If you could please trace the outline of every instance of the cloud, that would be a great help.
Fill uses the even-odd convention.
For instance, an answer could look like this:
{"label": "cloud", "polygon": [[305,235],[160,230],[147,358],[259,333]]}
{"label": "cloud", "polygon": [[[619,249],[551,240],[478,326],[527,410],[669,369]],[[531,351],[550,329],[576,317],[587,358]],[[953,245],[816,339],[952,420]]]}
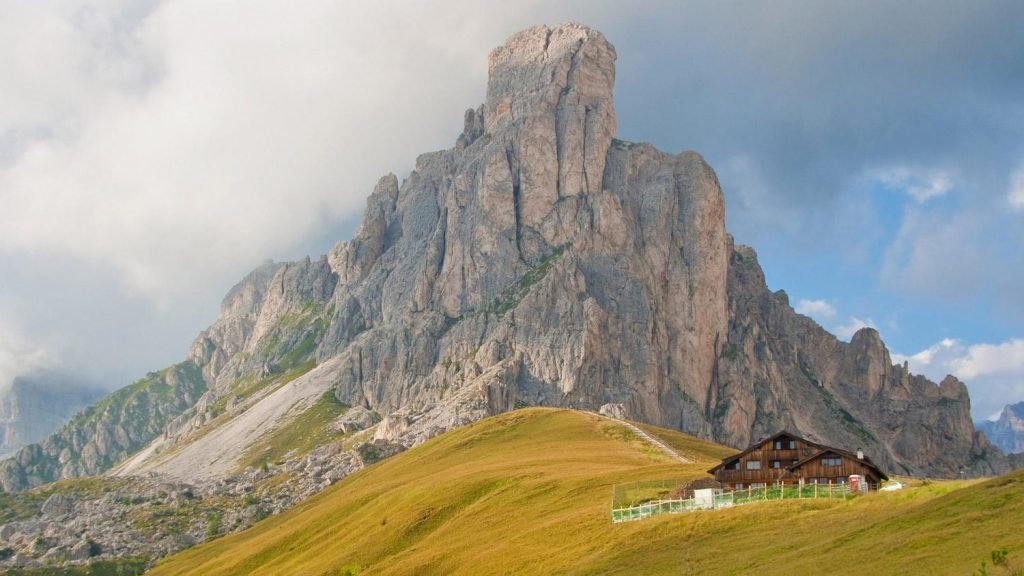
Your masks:
{"label": "cloud", "polygon": [[830,319],[836,315],[836,308],[823,299],[809,300],[805,299],[801,299],[797,304],[795,309],[798,313],[809,316],[817,320],[825,320]]}
{"label": "cloud", "polygon": [[756,233],[762,233],[768,231],[792,233],[801,228],[802,222],[801,211],[780,200],[778,191],[771,186],[764,171],[755,158],[747,154],[739,154],[729,158],[719,166],[722,176],[724,193],[730,198],[737,209],[729,214],[731,220],[729,224]]}
{"label": "cloud", "polygon": [[918,203],[923,203],[931,199],[945,196],[953,187],[953,178],[949,173],[943,170],[932,170],[916,171],[904,166],[898,166],[875,172],[874,178],[889,189],[904,191]]}
{"label": "cloud", "polygon": [[908,356],[897,353],[892,354],[893,361],[897,363],[907,362],[913,372],[928,375],[934,380],[941,380],[948,372],[943,373],[937,377],[938,371],[947,370],[952,360],[963,354],[966,350],[962,343],[954,339],[946,338],[923,350]]}
{"label": "cloud", "polygon": [[52,361],[47,352],[33,345],[16,332],[7,326],[0,324],[0,395],[6,390],[17,376],[48,366]]}
{"label": "cloud", "polygon": [[1024,169],[1020,169],[1013,174],[1011,178],[1011,183],[1007,195],[1007,200],[1012,208],[1019,211],[1024,209]]}
{"label": "cloud", "polygon": [[[0,129],[7,141],[8,161],[0,167],[0,251],[62,254],[112,267],[128,287],[165,302],[186,296],[197,282],[223,281],[267,257],[289,255],[314,231],[358,213],[377,176],[409,168],[417,153],[453,144],[464,109],[477,102],[483,85],[486,49],[477,35],[451,46],[448,34],[408,20],[423,11],[413,7],[408,17],[389,18],[384,12],[328,1],[304,3],[301,9],[275,2],[237,5],[186,0],[153,5],[152,12],[129,17],[130,6],[112,2],[93,9],[82,3],[73,10],[21,9],[22,18],[4,26],[21,49],[11,50],[0,71],[10,109]],[[415,35],[416,42],[381,42],[379,31],[386,28],[391,36]]]}
{"label": "cloud", "polygon": [[997,344],[985,343],[968,344],[960,340],[946,338],[925,349],[910,355],[892,354],[894,362],[901,363],[906,361],[913,373],[922,374],[937,382],[950,373],[966,383],[970,391],[972,403],[972,412],[976,419],[986,418],[1008,404],[1024,400],[1024,339],[1012,338]]}
{"label": "cloud", "polygon": [[999,344],[979,344],[970,346],[964,355],[951,361],[950,366],[953,372],[962,378],[970,379],[982,376],[1010,374],[1020,375],[1024,381],[1024,339],[1013,339]]}
{"label": "cloud", "polygon": [[840,340],[850,340],[855,333],[861,329],[866,328],[876,328],[875,322],[870,318],[862,319],[852,315],[847,322],[839,325],[833,326],[832,331]]}

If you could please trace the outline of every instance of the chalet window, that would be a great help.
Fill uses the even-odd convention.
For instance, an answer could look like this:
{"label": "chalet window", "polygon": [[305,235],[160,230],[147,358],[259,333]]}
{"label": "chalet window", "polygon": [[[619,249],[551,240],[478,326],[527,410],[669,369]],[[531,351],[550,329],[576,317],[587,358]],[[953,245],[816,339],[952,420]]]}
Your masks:
{"label": "chalet window", "polygon": [[746,462],[746,470],[757,470],[761,469],[761,462],[758,460],[750,460]]}
{"label": "chalet window", "polygon": [[788,443],[788,449],[790,449],[791,450],[796,449],[796,442],[793,440],[789,440]]}
{"label": "chalet window", "polygon": [[750,483],[750,488],[754,489],[758,489],[766,487],[764,483]]}
{"label": "chalet window", "polygon": [[739,465],[739,460],[734,460],[730,462],[729,462],[725,465],[725,469],[728,470],[739,470],[740,466]]}
{"label": "chalet window", "polygon": [[775,468],[776,469],[781,468],[781,461],[779,460],[771,460],[770,464],[771,468]]}
{"label": "chalet window", "polygon": [[799,461],[797,459],[793,459],[792,461],[792,465],[794,465],[798,464]]}
{"label": "chalet window", "polygon": [[842,462],[841,457],[837,456],[828,456],[823,458],[822,459],[822,465],[826,467],[834,467],[841,466]]}
{"label": "chalet window", "polygon": [[844,476],[840,476],[836,478],[836,483],[839,484],[845,484],[847,480],[848,479]]}
{"label": "chalet window", "polygon": [[784,441],[782,440],[775,440],[774,444],[774,448],[775,450],[779,450],[783,449],[783,445]]}
{"label": "chalet window", "polygon": [[736,483],[734,486],[734,490],[740,490],[744,489],[744,484],[742,483]]}
{"label": "chalet window", "polygon": [[818,483],[821,484],[829,484],[829,479],[824,477],[820,477],[818,480]]}

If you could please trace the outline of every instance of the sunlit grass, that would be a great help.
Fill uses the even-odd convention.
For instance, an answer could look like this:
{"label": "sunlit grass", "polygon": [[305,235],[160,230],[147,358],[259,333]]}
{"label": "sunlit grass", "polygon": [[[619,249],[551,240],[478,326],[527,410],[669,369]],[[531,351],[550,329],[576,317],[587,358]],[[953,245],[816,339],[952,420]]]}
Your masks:
{"label": "sunlit grass", "polygon": [[341,574],[359,569],[368,574],[694,574],[747,574],[835,573],[849,569],[875,574],[970,574],[996,547],[1007,546],[1011,561],[1024,554],[1024,537],[1016,526],[1024,515],[1024,475],[1018,474],[982,483],[938,482],[893,493],[878,493],[849,500],[805,500],[759,503],[727,510],[695,512],[612,525],[609,510],[612,485],[636,481],[697,478],[730,450],[658,429],[658,436],[699,461],[688,465],[654,458],[630,439],[607,433],[607,420],[566,410],[531,409],[517,411],[468,426],[363,470],[285,514],[265,520],[249,530],[175,555],[159,565],[152,574]]}

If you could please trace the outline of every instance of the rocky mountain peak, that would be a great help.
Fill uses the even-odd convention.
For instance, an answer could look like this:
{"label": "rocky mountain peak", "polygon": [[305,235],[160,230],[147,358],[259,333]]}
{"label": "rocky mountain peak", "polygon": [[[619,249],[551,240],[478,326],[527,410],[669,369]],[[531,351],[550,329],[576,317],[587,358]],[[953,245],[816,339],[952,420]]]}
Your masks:
{"label": "rocky mountain peak", "polygon": [[555,27],[535,26],[511,36],[503,45],[496,48],[489,54],[489,75],[485,108],[485,131],[493,133],[533,115],[569,113],[574,121],[584,120],[586,111],[598,112],[600,122],[611,122],[609,133],[615,133],[613,96],[616,51],[601,33],[579,24],[564,24]]}
{"label": "rocky mountain peak", "polygon": [[486,102],[465,113],[463,131],[453,148],[421,154],[408,177],[383,176],[368,198],[363,223],[353,239],[339,243],[323,258],[266,265],[244,279],[226,298],[220,319],[196,340],[188,362],[138,382],[42,444],[21,450],[17,460],[0,464],[0,484],[9,489],[105,469],[161,433],[159,438],[132,458],[130,469],[184,476],[215,475],[237,464],[246,444],[275,425],[266,415],[286,421],[329,394],[339,404],[382,416],[379,440],[406,446],[488,415],[532,404],[597,410],[607,405],[627,418],[674,428],[740,447],[784,428],[835,446],[860,447],[891,472],[953,476],[966,464],[979,474],[1005,469],[1005,459],[972,430],[966,389],[958,382],[936,384],[894,365],[877,331],[866,328],[844,343],[792,309],[786,292],[769,290],[753,249],[735,245],[725,229],[724,197],[713,169],[696,153],[666,154],[649,145],[617,140],[613,95],[616,53],[600,33],[576,24],[534,27],[516,34],[490,54]]}
{"label": "rocky mountain peak", "polygon": [[601,191],[608,148],[616,131],[613,97],[616,52],[600,33],[578,24],[567,24],[552,28],[537,26],[516,34],[490,53],[487,98],[481,109],[484,132],[496,142],[488,172],[500,172],[488,180],[493,184],[504,184],[501,172],[510,171],[509,191],[513,195],[523,224],[537,229],[547,244],[559,244],[569,240],[553,228],[566,228],[571,223],[561,222],[555,227],[548,217],[554,205],[563,200]]}

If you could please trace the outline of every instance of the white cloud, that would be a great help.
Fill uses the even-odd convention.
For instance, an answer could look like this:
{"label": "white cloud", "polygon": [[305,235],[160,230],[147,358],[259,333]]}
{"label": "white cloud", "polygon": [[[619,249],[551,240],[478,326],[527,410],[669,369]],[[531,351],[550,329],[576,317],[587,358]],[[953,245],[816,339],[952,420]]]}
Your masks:
{"label": "white cloud", "polygon": [[1016,210],[1024,210],[1024,167],[1014,173],[1011,178],[1011,181],[1007,196],[1007,199],[1012,208]]}
{"label": "white cloud", "polygon": [[813,300],[801,299],[797,304],[795,309],[798,313],[809,316],[819,321],[830,319],[835,316],[836,312],[835,307],[828,303],[826,300],[820,299]]}
{"label": "white cloud", "polygon": [[893,360],[898,363],[907,362],[912,373],[924,375],[937,382],[950,373],[966,383],[971,393],[972,411],[977,419],[984,418],[999,411],[1004,405],[1024,400],[1024,339],[1013,338],[997,344],[986,343],[968,344],[958,340],[947,338],[915,354],[907,355],[893,354]]}
{"label": "white cloud", "polygon": [[937,381],[944,377],[946,373],[936,376],[935,367],[943,367],[939,370],[945,370],[951,360],[964,353],[964,346],[957,340],[947,338],[917,353],[907,356],[897,353],[892,354],[893,361],[897,363],[907,362],[911,370],[916,373],[928,375]]}
{"label": "white cloud", "polygon": [[730,217],[739,227],[774,235],[780,232],[792,234],[800,228],[802,221],[802,214],[800,210],[784,201],[768,181],[762,168],[755,158],[743,153],[729,158],[718,167],[725,192],[730,199],[736,202],[735,209],[730,210]]}
{"label": "white cloud", "polygon": [[[196,285],[235,277],[264,258],[287,255],[327,222],[357,215],[378,176],[409,169],[417,153],[453,145],[465,109],[482,101],[487,54],[501,22],[485,30],[420,25],[429,8],[410,6],[392,11],[324,0],[294,6],[277,2],[216,3],[183,0],[154,4],[150,14],[132,14],[134,3],[72,4],[65,8],[17,3],[0,26],[0,196],[0,252],[65,255],[115,269],[127,287],[159,301],[187,297]],[[385,29],[387,38],[410,37],[416,42],[393,42],[380,35]],[[406,94],[407,105],[394,106],[400,94]]]}
{"label": "white cloud", "polygon": [[871,318],[862,319],[852,315],[847,322],[839,325],[833,326],[832,331],[837,337],[843,340],[850,340],[856,332],[863,328],[876,328],[876,325]]}
{"label": "white cloud", "polygon": [[954,186],[953,177],[946,171],[937,169],[925,170],[917,170],[904,166],[897,166],[873,172],[874,178],[888,188],[903,191],[909,195],[918,203],[924,203],[931,199],[941,197],[947,194]]}
{"label": "white cloud", "polygon": [[953,360],[950,364],[953,373],[965,379],[970,379],[982,376],[1009,374],[1018,374],[1024,379],[1024,339],[1012,339],[999,344],[979,344],[970,346],[964,355]]}

